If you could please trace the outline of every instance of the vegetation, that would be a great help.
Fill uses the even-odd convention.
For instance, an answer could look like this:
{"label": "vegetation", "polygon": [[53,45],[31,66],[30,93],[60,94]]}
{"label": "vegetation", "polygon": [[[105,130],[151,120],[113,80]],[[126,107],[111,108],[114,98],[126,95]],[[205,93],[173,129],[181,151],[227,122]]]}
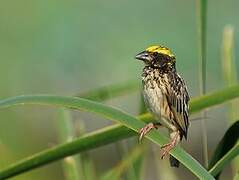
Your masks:
{"label": "vegetation", "polygon": [[[224,28],[221,47],[222,71],[218,67],[217,57],[211,58],[211,50],[215,54],[218,43],[219,35],[214,37],[215,29],[211,31],[211,23],[222,22],[229,11],[221,11],[221,18],[216,17],[210,22],[208,17],[213,14],[206,0],[197,0],[195,4],[184,6],[183,12],[177,10],[168,14],[168,8],[172,6],[169,1],[160,7],[152,2],[147,5],[139,3],[138,10],[134,11],[136,19],[132,16],[132,9],[136,6],[135,2],[110,2],[102,3],[82,1],[80,14],[76,15],[78,5],[59,3],[59,9],[55,10],[56,5],[44,2],[32,4],[30,9],[23,8],[25,15],[16,11],[6,15],[7,11],[2,11],[2,17],[7,28],[2,30],[2,48],[1,59],[10,59],[1,63],[1,90],[2,97],[10,96],[10,98],[1,98],[0,103],[1,117],[0,134],[0,179],[14,178],[19,180],[26,179],[50,179],[63,178],[69,180],[77,180],[81,179],[90,180],[98,179],[102,180],[115,179],[137,180],[143,177],[146,170],[145,164],[149,156],[156,160],[159,155],[157,149],[153,154],[151,149],[159,147],[168,142],[169,138],[160,131],[154,130],[145,137],[150,141],[138,142],[138,130],[148,122],[155,121],[151,114],[146,111],[140,92],[139,67],[128,57],[150,43],[163,42],[177,52],[178,64],[178,69],[185,77],[193,94],[200,94],[190,100],[190,112],[191,126],[198,127],[197,122],[201,122],[203,161],[202,165],[199,157],[182,147],[178,146],[169,153],[179,160],[184,168],[179,169],[184,174],[179,176],[173,169],[163,165],[163,161],[150,162],[150,168],[154,169],[166,168],[167,177],[171,176],[176,179],[188,173],[200,179],[219,179],[222,175],[226,166],[231,165],[232,173],[227,173],[236,180],[239,176],[238,161],[239,149],[238,138],[239,126],[238,107],[239,87],[237,79],[236,56],[234,52],[234,29],[231,25]],[[112,152],[104,151],[104,158],[112,159],[111,163],[94,158],[93,154],[110,145],[115,144],[119,155],[115,158]],[[206,117],[212,111],[220,111],[224,116],[219,119],[225,119],[225,123],[213,120],[218,114],[213,112],[213,117]],[[217,131],[209,132],[209,128],[220,131],[222,137],[211,137],[212,145],[208,143],[208,139]],[[194,23],[197,18],[197,23],[183,29],[179,29],[186,20]],[[142,25],[149,28],[152,37],[148,40]],[[21,8],[22,4],[9,5],[7,1],[2,7],[12,7]],[[179,35],[175,36],[168,30],[174,28],[177,34],[182,34],[183,40]],[[192,40],[197,29],[198,33],[197,39],[198,45]],[[202,143],[186,141],[190,147]],[[136,34],[121,32],[125,27]],[[30,24],[25,27],[23,23],[28,22],[27,18],[33,18]],[[19,93],[36,95],[12,96]],[[229,108],[228,118],[225,108],[221,105],[225,105]],[[98,13],[103,11],[109,12],[99,17]],[[175,1],[173,5],[182,6],[181,2]],[[64,96],[55,94],[76,94],[73,96]],[[197,70],[199,82],[194,79]],[[194,13],[196,17],[191,18],[187,15]],[[44,15],[37,16],[44,8]],[[230,128],[219,129],[226,124]],[[193,116],[201,112],[200,118]],[[145,13],[145,9],[149,8],[151,12]],[[122,14],[122,5],[126,11]],[[63,24],[59,19],[67,20]],[[118,83],[118,79],[127,81]],[[90,10],[91,16],[86,18]],[[181,17],[174,21],[177,15]],[[235,25],[238,20],[235,15]],[[132,68],[128,73],[127,67]],[[217,5],[219,9],[225,7]],[[56,146],[55,138],[59,142]],[[66,14],[61,15],[64,9]],[[42,171],[33,171],[35,168]],[[54,52],[52,47],[57,47]],[[223,79],[217,74],[222,74]],[[81,89],[80,94],[76,89]],[[168,18],[162,18],[167,14]],[[64,40],[64,34],[68,34]],[[161,38],[155,37],[161,34]],[[52,144],[43,147],[41,145]],[[134,80],[129,81],[131,76]],[[79,29],[80,34],[77,38]],[[61,162],[57,164],[52,162]]]}

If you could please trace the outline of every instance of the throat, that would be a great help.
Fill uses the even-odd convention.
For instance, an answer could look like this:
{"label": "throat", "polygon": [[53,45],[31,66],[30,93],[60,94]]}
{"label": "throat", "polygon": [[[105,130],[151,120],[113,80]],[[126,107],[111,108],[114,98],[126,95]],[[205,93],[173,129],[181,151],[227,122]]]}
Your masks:
{"label": "throat", "polygon": [[166,66],[160,67],[154,66],[150,65],[152,66],[148,65],[150,66],[145,66],[143,70],[145,72],[149,72],[156,71],[160,73],[161,74],[165,74],[166,72],[166,74],[170,72],[176,72],[176,70],[175,66]]}

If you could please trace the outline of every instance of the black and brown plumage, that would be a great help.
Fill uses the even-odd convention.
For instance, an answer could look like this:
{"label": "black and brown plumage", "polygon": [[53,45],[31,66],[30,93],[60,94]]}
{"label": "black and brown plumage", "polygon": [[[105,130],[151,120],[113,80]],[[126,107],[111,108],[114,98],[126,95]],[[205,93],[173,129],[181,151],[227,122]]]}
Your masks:
{"label": "black and brown plumage", "polygon": [[[136,59],[141,60],[145,63],[142,76],[143,90],[144,99],[146,104],[148,108],[157,120],[165,127],[169,129],[170,137],[171,141],[167,144],[162,147],[162,158],[164,158],[169,152],[172,149],[181,141],[183,137],[186,139],[188,130],[189,123],[188,118],[189,104],[189,97],[186,85],[183,79],[179,75],[176,70],[176,59],[174,55],[171,50],[166,47],[160,46],[151,46],[144,51],[136,55]],[[149,123],[139,131],[140,135],[140,140],[152,129],[157,127],[157,123]],[[178,167],[180,162],[174,158],[175,157],[170,156],[170,162],[171,166]]]}

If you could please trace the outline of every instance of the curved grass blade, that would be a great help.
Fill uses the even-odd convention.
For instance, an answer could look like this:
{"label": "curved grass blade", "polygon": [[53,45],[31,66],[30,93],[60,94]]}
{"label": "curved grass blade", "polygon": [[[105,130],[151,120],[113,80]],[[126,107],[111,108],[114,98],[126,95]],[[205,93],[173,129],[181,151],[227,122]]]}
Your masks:
{"label": "curved grass blade", "polygon": [[238,156],[239,154],[239,144],[237,144],[232,148],[217,162],[209,171],[214,177],[218,175],[222,170],[225,166],[227,164],[234,158]]}
{"label": "curved grass blade", "polygon": [[[73,109],[86,111],[98,114],[106,118],[114,121],[119,122],[131,129],[137,132],[141,127],[145,126],[145,124],[132,116],[117,109],[95,102],[91,101],[81,98],[70,97],[52,96],[19,96],[21,97],[11,98],[0,102],[0,107],[7,107],[20,104],[34,104],[51,105],[63,107]],[[49,149],[33,156],[27,158],[19,162],[0,172],[0,179],[2,179],[16,175],[22,173],[35,167],[39,167],[40,166],[69,155],[71,155],[84,150],[89,142],[85,141],[81,143],[77,142],[71,142],[71,147],[66,144],[60,145],[54,148]],[[176,147],[169,153],[176,158],[186,167],[199,178],[208,179],[214,179],[201,165],[181,148],[180,147]],[[145,137],[157,144],[162,146],[163,144],[167,143],[168,139],[154,129]]]}
{"label": "curved grass blade", "polygon": [[[228,152],[232,149],[234,145],[238,142],[239,138],[239,121],[237,121],[228,129],[222,139],[217,146],[215,151],[213,155],[209,165],[209,169],[213,168],[214,165]],[[220,174],[220,171],[216,174],[217,178],[218,178]],[[222,163],[224,163],[223,161]],[[222,172],[222,169],[221,170]]]}
{"label": "curved grass blade", "polygon": [[[139,83],[136,81],[130,80],[132,81],[129,81],[112,85],[106,86],[89,91],[88,91],[84,93],[80,93],[75,97],[80,97],[85,98],[90,100],[99,101],[106,101],[106,100],[125,95],[127,95],[130,93],[132,93],[139,89]],[[82,170],[83,172],[82,177],[87,180],[88,179],[95,179],[95,171],[92,159],[89,156],[87,152],[86,153],[82,153],[79,160],[81,164]]]}
{"label": "curved grass blade", "polygon": [[[97,89],[78,94],[76,97],[80,97],[85,98],[90,100],[99,101],[103,101],[124,95],[128,95],[130,93],[134,92],[139,89],[140,85],[139,84],[136,80],[133,80],[122,83],[120,83],[113,85],[105,86]],[[93,164],[92,160],[87,153],[84,153],[80,156],[82,157],[82,161],[81,161],[84,172],[84,179],[95,179],[95,173]]]}
{"label": "curved grass blade", "polygon": [[[126,168],[118,168],[116,167],[108,171],[111,171],[112,174],[116,174],[118,175],[114,177],[118,177],[118,179],[124,175],[124,179],[127,180],[139,180],[142,176],[145,170],[145,168],[143,168],[145,156],[146,156],[146,149],[144,145],[142,143],[142,146],[138,145],[138,139],[136,138],[134,142],[134,147],[130,152],[128,148],[124,154],[124,156],[117,166],[124,167]],[[144,101],[143,95],[140,96],[139,111],[139,115],[142,114],[143,114],[148,111],[146,111],[146,107]],[[110,172],[108,173],[109,175],[110,173]],[[117,170],[119,169],[120,171]]]}
{"label": "curved grass blade", "polygon": [[[77,150],[80,151],[88,150],[94,148],[107,144],[135,135],[136,133],[125,127],[121,125],[113,125],[86,135],[81,138],[77,139],[70,143],[58,146],[55,150],[58,154],[57,156],[49,156],[45,157],[45,163],[53,161],[66,156],[74,154]],[[196,98],[191,101],[190,108],[191,106],[190,113],[194,113],[206,108],[220,104],[228,101],[239,96],[239,86],[232,86],[234,87],[227,88],[223,90],[212,93],[202,97]],[[37,159],[41,156],[49,155],[53,151],[50,149],[37,154],[31,157],[33,159]],[[149,113],[142,115],[139,118],[147,122],[152,121],[152,117]],[[11,104],[7,104],[6,105],[7,101],[0,101],[0,107],[7,106],[11,106]],[[38,161],[37,163],[28,168],[32,168],[39,167],[41,165]],[[19,164],[26,163],[30,162],[26,160],[18,163]],[[20,100],[18,103],[24,104],[24,96],[21,102]],[[13,165],[6,170],[5,173],[12,167],[14,170],[15,166]],[[13,106],[14,102],[10,101]],[[12,100],[14,101],[14,97]],[[82,146],[84,147],[82,150]],[[64,153],[65,147],[66,149]]]}
{"label": "curved grass blade", "polygon": [[[143,146],[143,147],[142,147],[141,146],[137,148],[141,148],[146,148],[142,150],[139,156],[139,158],[135,159],[136,160],[132,162],[132,166],[131,166],[133,170],[134,171],[128,171],[128,174],[131,174],[131,177],[128,177],[129,180],[134,179],[139,180],[140,178],[141,180],[144,175],[146,168],[144,168],[145,161],[146,155],[147,157],[146,151],[147,153],[147,148]],[[143,95],[141,93],[140,98],[139,111],[139,115],[142,114],[146,113],[147,111],[146,104],[145,104]],[[135,142],[138,143],[138,141]]]}
{"label": "curved grass blade", "polygon": [[[45,163],[51,162],[66,156],[71,155],[77,152],[84,151],[98,147],[107,144],[135,135],[136,133],[125,127],[121,125],[113,125],[88,134],[81,138],[77,139],[72,142],[58,146],[54,150],[57,154],[54,153],[55,156],[51,156],[52,149],[44,151],[40,153],[34,155],[28,160],[18,162],[17,164],[22,165],[29,163],[31,163],[31,159],[37,159],[41,157],[41,156],[45,157]],[[234,87],[227,88],[223,90],[198,98],[192,100],[190,105],[191,109],[191,113],[197,112],[205,108],[223,103],[228,101],[239,96],[239,86],[232,86]],[[147,122],[152,121],[152,117],[149,113],[142,115],[139,118]],[[12,165],[1,173],[8,174],[8,171],[15,168],[16,165]],[[37,162],[37,163],[28,167],[30,169],[41,166],[43,163]],[[9,106],[12,104],[6,104],[6,101],[0,101],[0,107],[5,106]],[[24,100],[18,103],[24,104]],[[11,176],[15,175],[11,171]],[[29,170],[25,167],[24,171]]]}

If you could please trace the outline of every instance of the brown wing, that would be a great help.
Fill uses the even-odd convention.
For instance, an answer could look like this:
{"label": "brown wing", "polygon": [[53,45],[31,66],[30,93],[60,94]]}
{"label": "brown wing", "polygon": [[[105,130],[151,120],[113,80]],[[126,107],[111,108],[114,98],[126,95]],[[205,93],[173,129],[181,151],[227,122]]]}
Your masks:
{"label": "brown wing", "polygon": [[173,74],[168,74],[168,80],[167,93],[165,94],[167,98],[168,103],[170,108],[173,113],[174,118],[172,120],[179,129],[183,137],[187,138],[187,132],[189,124],[188,118],[189,114],[188,112],[189,108],[188,104],[190,99],[188,93],[187,88],[185,84],[183,79],[177,74],[175,73],[171,73]]}

